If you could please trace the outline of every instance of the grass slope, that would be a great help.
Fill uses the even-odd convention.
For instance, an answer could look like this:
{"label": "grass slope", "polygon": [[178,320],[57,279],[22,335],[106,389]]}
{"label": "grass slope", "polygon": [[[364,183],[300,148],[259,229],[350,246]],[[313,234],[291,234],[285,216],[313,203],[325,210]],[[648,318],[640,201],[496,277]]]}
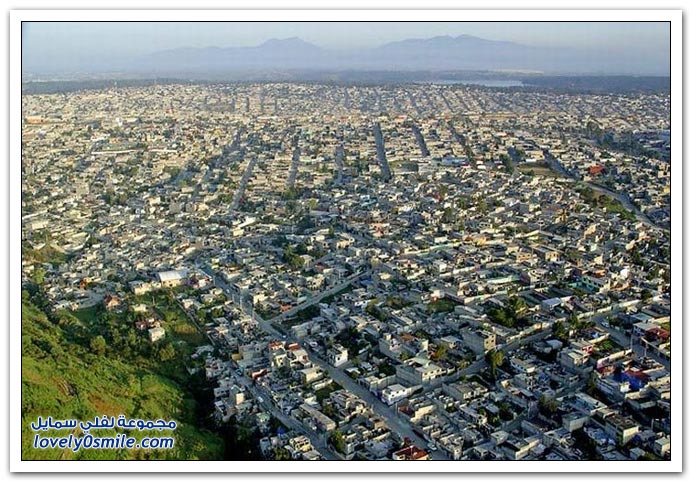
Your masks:
{"label": "grass slope", "polygon": [[[71,334],[72,330],[80,330],[83,326],[60,326],[52,321],[24,295],[22,306],[22,458],[55,460],[70,459],[178,459],[187,460],[222,459],[224,443],[220,437],[196,423],[198,419],[198,403],[183,386],[190,378],[179,360],[172,360],[165,365],[139,356],[130,359],[114,356],[111,352],[98,356]],[[172,434],[175,439],[175,448],[168,450],[81,450],[75,453],[68,449],[33,449],[34,433],[29,425],[39,416],[66,419],[90,420],[104,414],[117,417],[120,413],[127,417],[148,420],[177,420],[178,428],[174,431],[131,433],[135,437]],[[40,434],[44,436],[59,435],[48,431]],[[109,431],[99,431],[96,435],[106,435]],[[78,427],[73,435],[82,436]],[[61,435],[70,434],[63,429]],[[111,436],[117,432],[111,429]]]}

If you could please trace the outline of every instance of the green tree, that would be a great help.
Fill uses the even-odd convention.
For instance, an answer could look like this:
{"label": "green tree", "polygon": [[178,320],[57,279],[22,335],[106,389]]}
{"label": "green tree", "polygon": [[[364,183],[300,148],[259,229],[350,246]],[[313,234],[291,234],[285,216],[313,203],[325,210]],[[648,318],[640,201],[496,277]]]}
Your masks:
{"label": "green tree", "polygon": [[292,460],[291,454],[290,453],[287,449],[283,447],[280,447],[274,450],[274,460],[280,461],[281,460]]}
{"label": "green tree", "polygon": [[522,297],[514,296],[509,298],[508,302],[508,306],[511,311],[512,317],[516,319],[521,318],[526,312],[528,308],[525,301]]}
{"label": "green tree", "polygon": [[159,361],[164,362],[169,361],[175,358],[177,354],[175,347],[170,343],[168,343],[159,351],[158,355]]}
{"label": "green tree", "polygon": [[557,412],[559,405],[557,401],[553,398],[543,395],[539,401],[539,410],[541,414],[548,418],[552,418]]}
{"label": "green tree", "polygon": [[438,345],[435,351],[431,357],[435,360],[441,360],[445,358],[447,354],[447,348],[445,345],[441,344],[439,345]]}
{"label": "green tree", "polygon": [[503,351],[495,349],[487,352],[485,358],[490,368],[491,375],[494,380],[497,378],[497,367],[501,366],[504,362],[505,357]]}
{"label": "green tree", "polygon": [[45,279],[45,271],[42,267],[38,266],[36,266],[32,274],[31,278],[34,283],[38,286],[40,287],[44,285]]}
{"label": "green tree", "polygon": [[442,222],[447,223],[451,223],[454,219],[454,212],[452,208],[448,207],[444,209],[442,217]]}
{"label": "green tree", "polygon": [[596,381],[597,383],[597,377],[595,373],[591,373],[586,383],[586,385],[585,390],[588,395],[593,396],[597,389]]}
{"label": "green tree", "polygon": [[99,335],[91,339],[90,344],[90,348],[93,353],[99,356],[103,356],[106,353],[107,345],[106,341],[103,336]]}
{"label": "green tree", "polygon": [[336,450],[341,453],[345,454],[346,445],[342,431],[336,430],[331,433],[329,437],[329,441]]}
{"label": "green tree", "polygon": [[562,321],[558,321],[553,324],[552,331],[553,335],[558,339],[563,342],[567,340],[569,335],[564,323]]}

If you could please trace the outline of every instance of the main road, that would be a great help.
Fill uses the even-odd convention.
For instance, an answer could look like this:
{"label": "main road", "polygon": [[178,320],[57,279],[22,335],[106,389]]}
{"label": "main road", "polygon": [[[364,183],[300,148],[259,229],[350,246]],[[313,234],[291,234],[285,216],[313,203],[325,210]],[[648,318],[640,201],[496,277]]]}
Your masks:
{"label": "main road", "polygon": [[587,185],[595,191],[608,196],[618,201],[627,209],[632,212],[637,220],[653,228],[661,229],[670,233],[670,228],[659,225],[655,223],[645,214],[636,207],[625,193],[613,191],[600,185],[585,181],[579,179],[569,171],[551,154],[547,151],[544,151],[544,157],[552,169],[569,178],[575,181],[581,182]]}
{"label": "main road", "polygon": [[[427,449],[428,445],[427,441],[414,432],[410,424],[391,407],[387,405],[367,389],[355,381],[341,369],[330,365],[307,346],[304,346],[312,362],[326,372],[334,381],[354,394],[370,405],[374,413],[384,419],[389,427],[403,437],[407,437],[419,447]],[[291,342],[297,341],[278,331],[271,322],[277,321],[278,317],[270,321],[263,318],[241,300],[240,306],[244,311],[249,308],[251,316],[257,321],[262,330],[274,337]],[[548,335],[552,330],[546,329],[520,340],[515,341],[505,346],[504,350],[507,354],[519,347]],[[460,377],[477,373],[487,366],[486,360],[480,359],[458,372],[448,379],[449,382],[460,379]],[[232,298],[237,295],[210,267],[206,266],[202,269],[213,278],[215,285],[223,289],[226,294]],[[302,427],[302,425],[281,413],[272,404],[269,408],[275,416],[290,428]],[[315,297],[321,299],[330,292],[336,292],[359,276],[365,276],[367,272],[355,275],[343,283]],[[300,430],[308,436],[316,448],[321,444],[320,450],[326,447],[319,437],[301,428]],[[449,460],[441,450],[431,452],[431,459],[436,460]]]}
{"label": "main road", "polygon": [[[422,448],[427,448],[427,443],[423,438],[414,433],[410,425],[401,418],[397,416],[395,412],[362,386],[358,384],[341,370],[331,366],[321,359],[307,347],[305,347],[310,356],[310,360],[329,374],[332,379],[362,399],[371,406],[374,412],[385,420],[389,427],[404,437],[408,437],[414,443]],[[296,341],[280,332],[269,322],[253,311],[251,314],[258,323],[262,330],[279,339],[284,339],[289,342]],[[237,295],[230,287],[207,266],[202,269],[213,278],[216,286],[222,288],[227,295],[232,297]],[[439,451],[435,451],[430,456],[435,460],[449,460]],[[241,302],[241,306],[244,310],[248,307]]]}

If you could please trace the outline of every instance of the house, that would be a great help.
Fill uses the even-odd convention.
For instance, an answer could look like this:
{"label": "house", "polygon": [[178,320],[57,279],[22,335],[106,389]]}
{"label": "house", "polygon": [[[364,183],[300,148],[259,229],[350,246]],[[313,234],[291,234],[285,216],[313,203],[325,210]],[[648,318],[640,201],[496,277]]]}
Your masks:
{"label": "house", "polygon": [[142,295],[150,292],[153,288],[152,284],[150,283],[139,280],[136,280],[129,283],[130,288],[135,295]]}
{"label": "house", "polygon": [[412,385],[428,385],[438,380],[448,372],[443,368],[429,360],[420,357],[416,357],[408,360],[396,367],[396,374],[399,379]]}
{"label": "house", "polygon": [[382,401],[388,405],[391,405],[407,397],[414,391],[420,387],[405,387],[398,383],[389,386],[382,390],[381,397]]}
{"label": "house", "polygon": [[666,436],[660,438],[655,441],[654,446],[654,451],[658,456],[662,457],[666,455],[670,450],[670,436]]}
{"label": "house", "polygon": [[161,327],[155,327],[148,330],[148,335],[151,342],[155,342],[165,337],[165,329]]}
{"label": "house", "polygon": [[121,304],[120,300],[117,296],[109,294],[108,294],[104,297],[103,302],[104,306],[106,310],[111,311],[117,308]]}
{"label": "house", "polygon": [[472,331],[466,332],[463,335],[463,339],[464,345],[478,355],[482,355],[495,348],[496,344],[496,335],[492,332],[484,330],[476,330]]}
{"label": "house", "polygon": [[323,374],[322,370],[318,367],[311,367],[300,370],[301,382],[304,384],[309,384],[322,378]]}
{"label": "house", "polygon": [[560,355],[560,364],[565,369],[572,372],[582,372],[586,370],[590,367],[589,362],[589,354],[577,348],[568,348],[570,349],[563,350]]}
{"label": "house", "polygon": [[160,283],[163,288],[168,288],[181,286],[186,282],[187,278],[187,270],[175,270],[173,271],[165,271],[157,273],[157,279]]}
{"label": "house", "polygon": [[408,461],[417,460],[430,460],[429,454],[424,450],[414,445],[410,445],[395,452],[391,455],[393,460],[410,460]]}
{"label": "house", "polygon": [[605,432],[616,440],[620,444],[626,444],[639,433],[639,425],[630,418],[621,415],[617,413],[614,413],[606,418],[605,423]]}
{"label": "house", "polygon": [[338,367],[348,362],[348,350],[339,344],[336,344],[327,350],[327,359],[330,364],[335,367]]}
{"label": "house", "polygon": [[473,381],[469,382],[456,382],[449,384],[444,384],[442,387],[443,393],[451,396],[455,399],[462,402],[466,402],[482,396],[488,392],[488,389],[477,382]]}

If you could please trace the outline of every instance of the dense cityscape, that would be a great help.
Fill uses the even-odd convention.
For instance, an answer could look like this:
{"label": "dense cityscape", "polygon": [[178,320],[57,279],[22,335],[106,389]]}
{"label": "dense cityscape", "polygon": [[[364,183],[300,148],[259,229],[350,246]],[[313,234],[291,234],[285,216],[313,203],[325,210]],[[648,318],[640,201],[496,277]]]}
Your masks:
{"label": "dense cityscape", "polygon": [[[204,422],[206,431],[239,441],[254,460],[670,460],[670,219],[670,92],[582,93],[547,89],[454,84],[346,85],[310,83],[189,83],[110,88],[22,96],[22,271],[25,300],[85,347],[91,358],[140,359],[176,380],[183,375],[201,385],[196,417],[180,425]],[[86,391],[65,381],[59,406],[67,406]],[[23,336],[23,353],[57,353]],[[23,371],[23,391],[35,395],[41,382]],[[47,406],[22,400],[28,421]],[[94,407],[116,417],[117,409],[93,398]]]}

